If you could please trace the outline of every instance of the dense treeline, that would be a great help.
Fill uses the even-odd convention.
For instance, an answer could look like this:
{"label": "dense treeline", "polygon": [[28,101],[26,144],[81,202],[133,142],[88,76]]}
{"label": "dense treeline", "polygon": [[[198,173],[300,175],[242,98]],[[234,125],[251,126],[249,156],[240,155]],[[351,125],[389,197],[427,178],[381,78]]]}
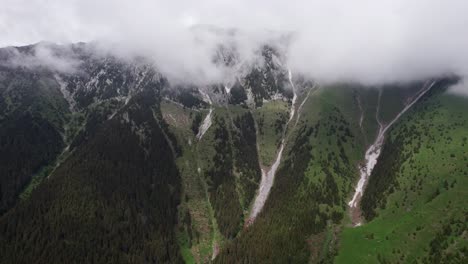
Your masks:
{"label": "dense treeline", "polygon": [[[324,115],[323,119],[313,126],[304,125],[299,128],[294,138],[290,141],[291,145],[283,162],[276,175],[275,182],[264,208],[253,225],[244,230],[241,236],[233,241],[228,243],[219,256],[215,259],[216,263],[307,263],[311,257],[311,251],[321,252],[321,248],[314,248],[323,246],[324,241],[319,239],[314,235],[324,231],[331,218],[337,223],[342,219],[345,206],[344,197],[339,195],[336,177],[353,178],[354,170],[350,170],[351,164],[346,160],[336,159],[340,154],[332,151],[330,155],[314,155],[328,150],[318,145],[313,146],[311,142],[321,142],[328,132],[341,126],[344,129],[337,129],[335,134],[349,142],[352,136],[345,128],[348,124],[337,110],[328,115]],[[311,164],[319,164],[315,175],[310,175]],[[338,141],[333,141],[334,147],[338,146]],[[314,182],[310,181],[313,176]]]}
{"label": "dense treeline", "polygon": [[254,68],[251,73],[249,73],[246,77],[246,82],[249,87],[251,87],[256,107],[261,107],[263,104],[263,98],[268,98],[268,94],[266,90],[263,89],[262,84],[263,78],[263,74],[261,70],[256,68]]}
{"label": "dense treeline", "polygon": [[248,99],[246,94],[245,90],[238,81],[237,81],[231,89],[229,99],[229,103],[232,104],[236,105],[237,104],[242,104]]}
{"label": "dense treeline", "polygon": [[385,198],[396,188],[398,183],[396,180],[398,173],[402,164],[409,155],[402,155],[402,151],[404,136],[400,135],[394,139],[387,139],[382,149],[382,153],[370,177],[361,201],[361,207],[364,217],[369,221],[373,219],[377,214],[376,209],[385,207],[386,200]]}
{"label": "dense treeline", "polygon": [[[376,217],[378,208],[384,209],[386,205],[386,198],[399,187],[397,179],[402,170],[402,164],[420,151],[423,136],[428,136],[429,127],[422,129],[418,129],[417,124],[406,123],[402,128],[395,133],[393,128],[387,135],[394,134],[392,137],[387,136],[378,161],[370,177],[361,201],[361,207],[364,217],[369,221]],[[414,106],[410,113],[414,113],[421,108],[428,109],[427,100],[443,93],[449,85],[453,84],[455,79],[446,79],[438,80],[434,88],[427,93],[419,100],[418,105]],[[413,145],[410,151],[404,151],[404,147]],[[448,132],[441,129],[440,136]],[[432,105],[433,109],[441,105]],[[418,176],[422,176],[420,168]]]}
{"label": "dense treeline", "polygon": [[[32,192],[30,199],[24,201],[0,218],[0,247],[1,263],[178,263],[182,262],[174,232],[180,193],[180,180],[170,147],[159,125],[153,115],[151,108],[154,103],[154,96],[142,95],[115,117],[96,126],[95,132],[84,137],[69,158],[59,166],[47,180]],[[128,115],[132,122],[127,122],[123,115]]]}
{"label": "dense treeline", "polygon": [[[298,184],[304,176],[304,171],[310,159],[310,151],[311,147],[307,139],[312,133],[312,129],[304,130],[303,128],[291,151],[294,155],[290,160],[286,160],[277,174],[275,182],[275,186],[281,186],[281,188],[275,188],[270,195],[270,199],[267,202],[264,212],[268,209],[277,211],[282,210],[281,214],[275,214],[274,217],[258,217],[253,225],[246,229],[239,239],[227,245],[220,255],[216,259],[216,263],[274,263],[303,262],[308,258],[307,247],[305,240],[311,232],[309,223],[313,222],[311,208],[303,208],[302,216],[310,215],[309,222],[299,223],[299,216],[292,217],[291,211],[293,211],[292,206],[298,206],[293,200],[292,195]],[[286,199],[282,204],[279,199]],[[293,161],[295,166],[292,168]],[[286,205],[291,202],[290,206]],[[303,218],[300,220],[307,220]]]}
{"label": "dense treeline", "polygon": [[250,203],[253,199],[259,184],[261,176],[261,172],[258,157],[255,125],[252,113],[248,112],[235,118],[233,122],[235,127],[233,134],[233,139],[235,167],[238,174],[238,183],[241,187],[243,204],[242,205],[244,210],[247,210]]}
{"label": "dense treeline", "polygon": [[453,218],[444,225],[441,231],[437,233],[435,237],[431,240],[430,245],[430,249],[427,257],[423,259],[423,263],[431,264],[432,263],[466,263],[467,258],[468,250],[466,246],[462,247],[460,251],[450,250],[450,249],[454,244],[453,237],[462,237],[468,229],[468,215],[467,213],[460,219]]}
{"label": "dense treeline", "polygon": [[233,153],[231,145],[231,141],[226,121],[221,116],[215,116],[214,123],[214,148],[216,153],[213,159],[213,166],[207,173],[209,183],[210,201],[215,211],[215,215],[220,232],[227,238],[233,238],[239,231],[243,214],[236,188],[235,179],[233,173]]}
{"label": "dense treeline", "polygon": [[58,84],[51,80],[50,73],[36,74],[27,70],[0,68],[0,191],[0,215],[14,204],[19,194],[29,182],[34,174],[38,173],[40,169],[53,162],[65,146],[62,137],[64,123],[66,118],[66,105],[57,88]]}
{"label": "dense treeline", "polygon": [[0,199],[1,203],[0,210],[0,214],[12,206],[15,202],[19,193],[31,179],[32,175],[36,173],[43,167],[51,163],[63,149],[63,143],[62,138],[58,131],[46,120],[39,117],[35,117],[28,113],[15,115],[13,118],[0,123]]}
{"label": "dense treeline", "polygon": [[212,128],[214,132],[214,141],[213,145],[215,152],[212,162],[212,166],[207,172],[210,197],[210,202],[214,209],[218,227],[223,236],[229,239],[235,238],[243,226],[244,214],[253,199],[260,180],[261,174],[256,145],[256,135],[254,119],[251,113],[246,111],[233,115],[232,123],[226,120],[231,120],[221,115],[215,115]]}
{"label": "dense treeline", "polygon": [[192,122],[191,129],[195,136],[196,135],[197,135],[199,131],[200,124],[202,123],[202,114],[198,112],[197,112],[194,117]]}

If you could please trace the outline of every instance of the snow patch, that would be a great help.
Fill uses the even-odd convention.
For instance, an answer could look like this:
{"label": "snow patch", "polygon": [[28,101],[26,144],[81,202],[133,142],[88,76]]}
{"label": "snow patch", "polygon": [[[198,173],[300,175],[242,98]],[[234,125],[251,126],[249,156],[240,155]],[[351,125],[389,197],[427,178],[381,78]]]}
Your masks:
{"label": "snow patch", "polygon": [[228,87],[228,85],[224,85],[224,86],[226,93],[226,94],[230,94],[230,92],[232,88],[233,87]]}

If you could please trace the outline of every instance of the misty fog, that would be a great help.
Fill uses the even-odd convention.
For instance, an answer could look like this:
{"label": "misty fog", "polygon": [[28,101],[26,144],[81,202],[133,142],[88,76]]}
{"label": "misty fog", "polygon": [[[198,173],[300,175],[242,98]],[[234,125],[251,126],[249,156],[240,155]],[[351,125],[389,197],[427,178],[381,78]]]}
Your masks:
{"label": "misty fog", "polygon": [[[456,74],[463,78],[468,77],[468,36],[466,28],[468,24],[468,2],[463,0],[330,0],[252,1],[238,0],[162,1],[140,0],[131,1],[115,0],[1,0],[0,19],[0,46],[25,45],[45,40],[60,43],[85,41],[98,43],[103,48],[121,55],[140,55],[153,59],[159,70],[171,78],[189,79],[199,82],[219,81],[229,75],[229,69],[213,62],[213,52],[221,44],[234,47],[241,61],[255,64],[259,45],[274,44],[285,51],[285,63],[296,74],[300,73],[323,82],[354,81],[371,85],[392,82],[401,82],[431,78],[446,74]],[[55,61],[43,50],[40,58],[59,68],[73,67],[73,63]],[[468,95],[468,86],[461,83],[451,90]]]}

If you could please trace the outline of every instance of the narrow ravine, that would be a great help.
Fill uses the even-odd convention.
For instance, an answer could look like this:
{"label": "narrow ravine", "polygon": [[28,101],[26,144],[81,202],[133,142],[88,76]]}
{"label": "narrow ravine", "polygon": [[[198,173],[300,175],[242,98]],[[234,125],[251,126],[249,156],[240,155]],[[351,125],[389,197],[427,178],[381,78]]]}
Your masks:
{"label": "narrow ravine", "polygon": [[[364,137],[364,142],[367,147],[368,144],[368,138],[365,132],[363,125],[364,120],[365,116],[365,112],[361,101],[361,96],[358,94],[356,98],[356,100],[358,107],[360,116],[359,117],[359,128],[363,137]],[[377,115],[376,118],[377,120]],[[380,95],[379,96],[380,98]]]}
{"label": "narrow ravine", "polygon": [[298,108],[298,113],[296,117],[296,120],[294,126],[296,126],[300,118],[301,113],[304,105],[307,101],[312,93],[314,93],[318,90],[317,85],[319,84],[315,83],[314,84],[309,90],[305,98],[302,102]]}
{"label": "narrow ravine", "polygon": [[296,89],[292,80],[292,74],[291,70],[288,70],[288,79],[291,86],[293,92],[293,96],[291,108],[289,120],[288,119],[287,125],[291,121],[294,116],[295,112],[295,106],[297,99]]}
{"label": "narrow ravine", "polygon": [[385,125],[380,121],[379,114],[381,97],[381,93],[379,93],[376,115],[376,120],[379,125],[379,132],[374,142],[367,150],[365,154],[365,164],[360,169],[360,178],[356,187],[352,200],[348,203],[350,210],[353,226],[360,226],[363,222],[360,206],[360,201],[364,190],[372,171],[377,163],[378,158],[380,155],[382,146],[384,142],[385,134],[392,125],[408,110],[425,94],[432,88],[436,81],[433,82],[424,84],[423,88],[419,92],[397,115],[391,122]]}
{"label": "narrow ravine", "polygon": [[209,112],[205,118],[200,126],[199,131],[196,137],[199,140],[201,140],[204,135],[210,127],[212,124],[212,116],[213,108],[210,108]]}
{"label": "narrow ravine", "polygon": [[[206,92],[201,89],[198,90],[203,97],[204,101],[208,103],[210,106],[209,112],[201,124],[198,132],[196,136],[197,140],[201,140],[212,124],[213,103],[210,97]],[[211,260],[214,260],[219,253],[219,245],[217,239],[216,241],[216,236],[215,231],[213,231],[213,235],[211,243],[212,243],[212,253]],[[212,208],[208,193],[208,187],[205,182],[206,181],[201,180],[202,184],[204,188],[206,199],[209,205],[210,209],[210,214],[213,214],[213,208]],[[211,215],[211,220],[212,220],[211,224],[214,230],[216,227],[214,220],[216,216]],[[200,166],[197,166],[197,170],[200,175],[201,170]]]}
{"label": "narrow ravine", "polygon": [[356,99],[360,113],[359,124],[359,128],[360,126],[361,131],[363,131],[364,112],[362,105],[361,98],[359,94]]}
{"label": "narrow ravine", "polygon": [[196,139],[201,140],[204,135],[210,127],[212,124],[212,116],[213,108],[211,99],[208,94],[207,94],[201,90],[200,91],[206,102],[208,102],[210,106],[209,112],[203,121],[199,128],[198,134],[196,135]]}
{"label": "narrow ravine", "polygon": [[217,242],[215,240],[213,243],[213,251],[212,255],[211,260],[214,260],[217,256],[219,253],[219,246]]}
{"label": "narrow ravine", "polygon": [[296,112],[295,104],[296,106],[297,97],[296,90],[292,80],[292,74],[290,70],[288,72],[289,82],[292,88],[293,92],[293,97],[290,112],[289,118],[284,128],[282,136],[281,144],[277,152],[276,157],[272,165],[266,170],[262,168],[261,171],[262,173],[260,185],[257,196],[255,198],[251,211],[250,215],[246,222],[246,226],[248,226],[254,222],[256,217],[261,211],[267,199],[272,186],[274,182],[274,178],[277,170],[280,164],[284,148],[286,141],[286,132],[289,124],[293,118]]}
{"label": "narrow ravine", "polygon": [[274,177],[277,169],[278,169],[281,159],[284,147],[284,139],[283,139],[278,152],[275,160],[271,167],[266,171],[263,169],[261,169],[262,175],[259,189],[258,194],[255,199],[250,216],[247,222],[247,226],[248,225],[252,224],[255,219],[262,209],[267,199],[272,186],[274,181]]}

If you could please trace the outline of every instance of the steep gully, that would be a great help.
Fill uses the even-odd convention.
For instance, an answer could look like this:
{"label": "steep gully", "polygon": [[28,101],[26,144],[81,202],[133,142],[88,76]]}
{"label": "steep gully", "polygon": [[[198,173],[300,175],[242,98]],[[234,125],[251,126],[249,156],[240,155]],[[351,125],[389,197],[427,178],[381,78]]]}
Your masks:
{"label": "steep gully", "polygon": [[210,96],[201,90],[200,91],[206,102],[207,101],[209,103],[210,107],[209,112],[203,121],[199,128],[199,131],[196,137],[199,140],[201,140],[204,134],[205,134],[212,124],[212,114],[213,110],[212,103]]}
{"label": "steep gully", "polygon": [[199,129],[199,131],[196,137],[197,137],[198,140],[201,140],[203,136],[209,128],[211,126],[212,122],[212,116],[213,108],[211,108],[210,107],[209,112],[203,121]]}
{"label": "steep gully", "polygon": [[[435,83],[435,81],[428,85],[427,82],[417,96],[407,104],[404,108],[389,124],[385,125],[380,121],[379,116],[380,101],[381,93],[379,96],[376,115],[376,119],[379,125],[379,133],[374,143],[366,150],[365,159],[366,164],[360,170],[360,179],[355,189],[355,194],[349,204],[354,225],[359,226],[362,222],[359,204],[364,188],[380,154],[381,149],[386,131],[408,110],[425,94],[430,90]],[[275,175],[281,161],[282,155],[286,141],[286,131],[290,123],[296,114],[295,127],[298,123],[303,106],[307,101],[311,94],[317,91],[317,84],[310,88],[306,96],[297,109],[297,115],[295,106],[297,99],[296,90],[292,80],[292,72],[288,71],[289,81],[294,93],[289,118],[285,126],[281,143],[273,163],[270,168],[266,170],[262,168],[262,173],[260,185],[251,210],[250,215],[245,224],[246,227],[250,226],[254,221],[263,208],[273,184]],[[211,125],[212,121],[211,119],[213,108],[211,107],[208,114],[202,123],[196,139],[200,140]],[[215,238],[213,238],[213,245],[212,260],[215,259],[219,252],[219,246]],[[358,101],[361,112],[359,123],[361,130],[364,118],[364,112],[360,100]],[[211,101],[208,95],[208,100],[211,106]]]}
{"label": "steep gully", "polygon": [[[292,87],[294,95],[293,96],[291,109],[289,118],[285,126],[282,139],[281,144],[277,152],[276,157],[273,163],[270,168],[268,168],[266,172],[262,167],[261,171],[262,175],[259,189],[256,197],[249,217],[246,222],[246,226],[250,225],[254,220],[263,207],[273,184],[274,177],[280,163],[285,143],[286,130],[289,124],[293,118],[296,110],[295,105],[297,100],[297,96],[294,85],[292,79],[292,74],[289,70],[289,82]],[[199,128],[199,131],[196,137],[200,141],[204,135],[209,128],[212,124],[212,114],[213,110],[212,103],[210,98],[204,91],[200,90],[201,93],[205,100],[210,104],[210,108],[209,112],[203,121]],[[308,98],[312,89],[316,86],[310,89],[306,97],[298,108],[299,112]],[[217,254],[217,250],[213,250],[213,260]],[[296,119],[296,125],[299,118],[299,114]],[[229,91],[226,87],[226,92],[230,92]],[[216,242],[214,248],[217,248]]]}
{"label": "steep gully", "polygon": [[[361,215],[360,202],[367,183],[380,155],[382,146],[383,146],[385,134],[394,123],[398,121],[403,114],[408,110],[423,96],[432,88],[436,81],[425,83],[423,87],[414,98],[413,97],[389,124],[383,124],[380,120],[379,115],[381,96],[380,92],[377,105],[376,119],[379,126],[379,130],[376,138],[374,142],[367,150],[365,154],[365,164],[360,169],[360,178],[356,187],[352,200],[348,203],[352,220],[353,226],[360,226],[363,220]],[[361,130],[362,128],[363,114],[361,114],[360,122]]]}
{"label": "steep gully", "polygon": [[[295,106],[297,100],[297,96],[294,85],[292,81],[292,74],[289,70],[289,82],[292,87],[293,92],[293,96],[289,119],[286,124],[283,133],[281,143],[274,162],[268,170],[261,168],[261,181],[257,196],[255,198],[250,215],[245,224],[246,227],[252,224],[258,214],[262,209],[264,205],[273,184],[275,174],[279,166],[284,148],[287,128],[294,116],[296,111]],[[203,136],[212,124],[212,111],[213,113],[212,101],[208,95],[200,90],[205,100],[209,102],[210,106],[209,112],[200,126],[199,132],[196,136],[197,140],[201,140]],[[219,253],[219,244],[214,235],[212,243],[212,255],[211,259],[214,260]],[[299,112],[310,94],[310,90],[306,97],[299,107]],[[230,90],[225,86],[226,92],[229,94]]]}
{"label": "steep gully", "polygon": [[[199,89],[204,101],[208,103],[210,106],[209,112],[208,113],[204,119],[199,127],[198,134],[197,132],[196,138],[199,142],[211,126],[212,124],[213,103],[210,96],[204,90],[200,89]],[[217,241],[215,232],[213,232],[213,235],[211,243],[212,249],[212,253],[211,260],[214,260],[219,253],[219,242]],[[202,183],[206,194],[206,199],[210,205],[211,208],[211,205],[207,191],[208,190],[208,186],[206,186],[206,183]],[[200,173],[202,168],[198,167],[197,169],[198,173]],[[215,227],[215,223],[211,219],[211,223],[213,227]],[[213,219],[215,218],[212,214],[209,218]],[[212,211],[212,209],[209,210]]]}
{"label": "steep gully", "polygon": [[[359,123],[359,127],[361,131],[361,132],[365,137],[365,142],[366,146],[368,144],[368,140],[366,135],[365,134],[363,126],[364,116],[364,111],[362,105],[361,99],[360,96],[357,96],[356,99],[360,113]],[[379,94],[379,98],[380,100],[380,96]],[[377,114],[376,117],[377,119]]]}
{"label": "steep gully", "polygon": [[[251,210],[250,215],[245,224],[247,227],[252,224],[257,216],[262,210],[267,199],[272,186],[273,185],[276,172],[280,164],[284,148],[286,141],[286,133],[289,125],[296,113],[296,106],[297,97],[296,90],[294,84],[292,80],[292,74],[290,70],[288,72],[289,82],[292,88],[293,92],[293,96],[289,118],[286,124],[284,129],[280,146],[277,152],[276,157],[271,167],[267,168],[266,170],[262,168],[261,171],[262,172],[260,185]],[[308,92],[306,97],[298,108],[297,111],[296,120],[294,126],[297,124],[302,108],[305,103],[310,95],[312,90],[316,90],[314,85]]]}

